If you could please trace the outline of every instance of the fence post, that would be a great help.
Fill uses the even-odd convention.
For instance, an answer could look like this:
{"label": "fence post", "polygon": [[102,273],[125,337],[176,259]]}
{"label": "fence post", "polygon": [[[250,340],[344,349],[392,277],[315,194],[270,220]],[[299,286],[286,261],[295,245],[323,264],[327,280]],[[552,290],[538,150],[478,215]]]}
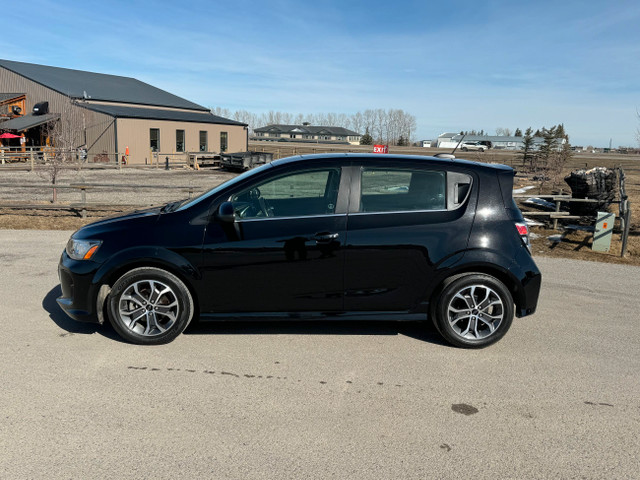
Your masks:
{"label": "fence post", "polygon": [[5,160],[4,149],[0,149],[0,152],[1,162],[4,166],[5,163]]}
{"label": "fence post", "polygon": [[165,170],[169,170],[170,169],[169,166],[169,158],[167,155],[165,158]]}
{"label": "fence post", "polygon": [[82,207],[81,214],[82,218],[86,218],[87,214],[86,205],[86,187],[82,185],[81,192],[81,199]]}
{"label": "fence post", "polygon": [[631,217],[631,211],[628,200],[624,200],[625,206],[625,215],[624,228],[622,234],[621,257],[624,257],[626,253],[628,241],[630,225]]}
{"label": "fence post", "polygon": [[34,170],[34,156],[33,147],[30,147],[30,171],[33,172]]}
{"label": "fence post", "polygon": [[[561,202],[559,199],[556,199],[556,205],[555,212],[560,212],[560,208]],[[557,230],[558,220],[558,218],[556,217],[553,222],[553,229],[556,230]]]}

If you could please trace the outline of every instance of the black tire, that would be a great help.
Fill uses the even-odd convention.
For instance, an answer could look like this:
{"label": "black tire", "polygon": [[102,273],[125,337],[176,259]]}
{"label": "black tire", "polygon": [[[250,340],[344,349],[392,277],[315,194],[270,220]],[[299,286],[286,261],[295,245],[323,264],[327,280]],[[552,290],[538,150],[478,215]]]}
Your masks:
{"label": "black tire", "polygon": [[171,273],[161,269],[152,267],[143,267],[130,270],[118,279],[113,286],[108,299],[108,316],[113,327],[120,336],[133,343],[143,345],[156,345],[170,343],[187,327],[193,316],[194,310],[193,299],[187,287],[180,279]]}
{"label": "black tire", "polygon": [[460,149],[464,152],[467,152],[468,150],[468,148],[464,147],[463,147]]}
{"label": "black tire", "polygon": [[433,307],[431,311],[434,324],[443,337],[454,346],[465,348],[482,348],[490,345],[501,339],[508,331],[512,323],[514,312],[513,298],[506,286],[496,278],[485,274],[467,274],[462,276],[455,277],[445,284],[440,293],[432,303]]}
{"label": "black tire", "polygon": [[484,148],[480,148],[479,151],[480,152],[484,152]]}

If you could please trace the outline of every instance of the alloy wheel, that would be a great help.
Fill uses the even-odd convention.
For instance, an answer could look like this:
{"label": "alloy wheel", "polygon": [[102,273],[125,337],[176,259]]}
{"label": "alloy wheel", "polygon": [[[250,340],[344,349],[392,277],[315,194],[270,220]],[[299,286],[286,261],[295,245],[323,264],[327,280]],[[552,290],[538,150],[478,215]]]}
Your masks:
{"label": "alloy wheel", "polygon": [[152,337],[162,334],[171,328],[178,319],[180,312],[178,297],[171,287],[157,280],[142,280],[133,283],[125,289],[119,299],[118,311],[124,325],[132,332],[145,336]]}
{"label": "alloy wheel", "polygon": [[460,337],[469,340],[475,340],[487,338],[497,331],[505,316],[505,309],[502,298],[497,292],[485,285],[476,284],[464,287],[452,297],[447,309],[447,319],[454,333]]}

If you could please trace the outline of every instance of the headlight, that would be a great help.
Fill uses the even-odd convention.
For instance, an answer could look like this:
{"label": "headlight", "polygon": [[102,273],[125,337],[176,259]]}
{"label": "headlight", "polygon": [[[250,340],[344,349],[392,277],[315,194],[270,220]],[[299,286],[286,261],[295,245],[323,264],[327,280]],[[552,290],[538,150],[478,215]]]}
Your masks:
{"label": "headlight", "polygon": [[69,257],[75,260],[87,260],[91,259],[98,249],[102,242],[98,240],[81,240],[70,238],[66,246],[66,252]]}

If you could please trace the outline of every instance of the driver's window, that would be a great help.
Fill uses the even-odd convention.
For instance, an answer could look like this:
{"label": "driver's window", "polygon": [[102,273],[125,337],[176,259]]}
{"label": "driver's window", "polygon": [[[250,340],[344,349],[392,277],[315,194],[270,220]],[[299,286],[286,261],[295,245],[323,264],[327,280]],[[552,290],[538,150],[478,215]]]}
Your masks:
{"label": "driver's window", "polygon": [[231,197],[238,219],[269,217],[309,216],[334,213],[337,198],[340,175],[340,169],[336,168],[299,172],[281,176],[250,187]]}

